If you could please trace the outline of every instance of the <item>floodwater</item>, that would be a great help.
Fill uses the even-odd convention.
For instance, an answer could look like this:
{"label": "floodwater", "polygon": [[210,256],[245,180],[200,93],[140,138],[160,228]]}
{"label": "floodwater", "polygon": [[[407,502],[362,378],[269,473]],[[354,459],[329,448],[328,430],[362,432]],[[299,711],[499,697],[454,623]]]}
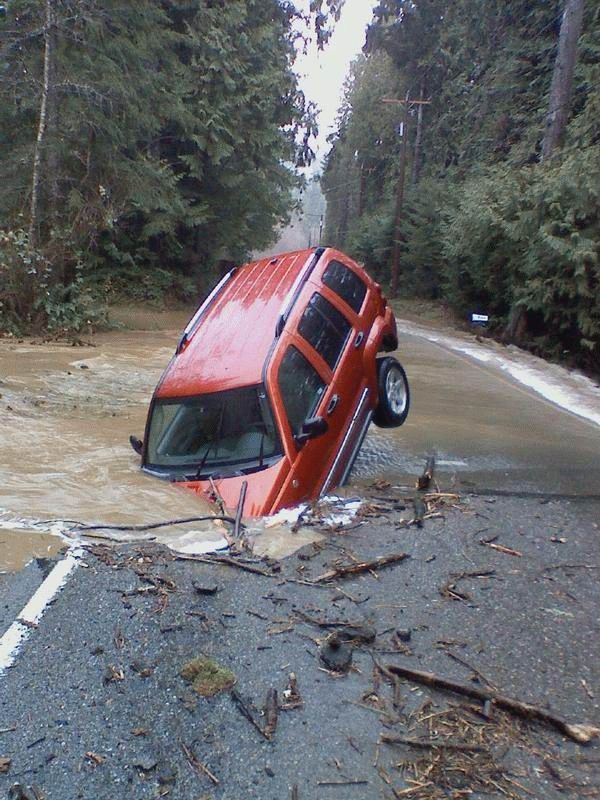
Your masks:
{"label": "floodwater", "polygon": [[[81,345],[0,338],[0,571],[19,569],[29,558],[51,555],[68,544],[72,522],[132,525],[214,513],[200,498],[180,488],[140,473],[138,456],[129,447],[129,434],[142,435],[150,393],[171,356],[180,332],[188,319],[188,312],[153,312],[129,309],[119,316],[133,327],[85,338]],[[443,343],[429,341],[422,333],[405,327],[398,356],[407,369],[412,391],[412,411],[402,429],[381,431],[372,427],[357,461],[352,484],[384,478],[398,485],[413,485],[427,455],[436,453],[438,478],[444,485],[485,489],[517,488],[525,491],[600,494],[600,427],[561,410],[485,361],[475,361]],[[206,543],[223,542],[223,529],[207,522],[154,530],[151,537],[188,552],[200,552]],[[304,543],[306,538],[271,528],[264,530],[257,550],[280,556]],[[587,398],[596,399],[592,387]]]}

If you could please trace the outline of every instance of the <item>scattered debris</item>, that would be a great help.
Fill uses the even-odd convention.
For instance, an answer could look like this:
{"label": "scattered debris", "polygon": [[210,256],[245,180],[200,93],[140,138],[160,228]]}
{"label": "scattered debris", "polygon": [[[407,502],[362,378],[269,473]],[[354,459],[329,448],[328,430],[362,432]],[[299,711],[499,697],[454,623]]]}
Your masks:
{"label": "scattered debris", "polygon": [[231,670],[220,665],[212,659],[204,657],[198,657],[189,661],[182,667],[180,674],[183,679],[191,683],[194,691],[202,696],[209,697],[221,692],[232,688],[236,682],[236,676]]}
{"label": "scattered debris", "polygon": [[408,553],[399,553],[377,558],[371,561],[341,566],[327,571],[313,580],[312,583],[321,583],[344,578],[367,572],[372,572],[382,568],[402,561],[410,557]]}
{"label": "scattered debris", "polygon": [[217,593],[218,589],[218,585],[215,583],[206,584],[195,580],[191,582],[194,589],[198,594],[203,595],[213,595]]}
{"label": "scattered debris", "polygon": [[269,738],[263,729],[259,724],[239,693],[235,689],[231,689],[230,695],[235,704],[242,714],[256,729],[262,737],[269,739]]}
{"label": "scattered debris", "polygon": [[433,688],[447,690],[485,702],[489,702],[522,718],[544,722],[580,744],[588,743],[600,735],[600,728],[586,724],[577,724],[569,723],[548,711],[538,706],[520,701],[495,692],[465,685],[434,674],[429,672],[420,671],[390,664],[386,668],[389,672],[429,686]]}
{"label": "scattered debris", "polygon": [[352,661],[352,646],[347,642],[342,640],[337,631],[328,636],[321,646],[319,653],[320,658],[327,668],[333,672],[341,674],[349,671]]}
{"label": "scattered debris", "polygon": [[177,560],[185,560],[194,561],[211,564],[222,564],[255,574],[261,575],[265,577],[274,577],[273,573],[265,570],[254,565],[230,556],[216,555],[201,556],[179,553],[175,556]]}
{"label": "scattered debris", "polygon": [[495,570],[487,570],[483,571],[476,571],[470,572],[452,573],[444,584],[440,587],[439,592],[441,596],[450,599],[470,602],[472,599],[471,595],[466,592],[458,590],[457,585],[459,581],[469,578],[478,578],[493,577],[497,574]]}
{"label": "scattered debris", "polygon": [[482,545],[487,546],[497,551],[505,554],[514,556],[518,557],[522,557],[523,553],[515,549],[506,546],[501,544],[495,543],[499,536],[493,536],[495,537],[480,539],[479,542]]}
{"label": "scattered debris", "polygon": [[435,456],[432,455],[427,458],[425,468],[421,476],[418,477],[416,484],[416,488],[420,491],[427,490],[429,487],[433,479],[435,467]]}
{"label": "scattered debris", "polygon": [[87,751],[85,754],[85,758],[90,765],[94,767],[101,765],[106,761],[106,757],[92,751]]}
{"label": "scattered debris", "polygon": [[0,756],[0,773],[4,773],[8,772],[9,769],[11,764],[12,763],[10,758]]}
{"label": "scattered debris", "polygon": [[277,727],[278,717],[278,697],[277,690],[273,688],[270,688],[267,693],[265,708],[265,721],[264,734],[266,738],[271,739],[274,735]]}
{"label": "scattered debris", "polygon": [[423,740],[387,734],[381,734],[379,739],[382,743],[394,745],[404,745],[418,749],[427,749],[440,748],[448,750],[471,752],[483,752],[487,749],[484,746],[461,743],[451,742],[437,739]]}
{"label": "scattered debris", "polygon": [[39,787],[35,785],[25,787],[18,783],[14,783],[10,788],[8,792],[8,800],[44,800],[45,795]]}
{"label": "scattered debris", "polygon": [[297,677],[292,671],[289,675],[288,687],[284,690],[283,695],[285,702],[279,705],[281,710],[289,710],[302,707],[304,703],[299,691],[297,683]]}
{"label": "scattered debris", "polygon": [[181,742],[182,749],[191,767],[197,771],[202,773],[208,777],[214,785],[218,785],[220,781],[211,771],[194,753],[185,743]]}

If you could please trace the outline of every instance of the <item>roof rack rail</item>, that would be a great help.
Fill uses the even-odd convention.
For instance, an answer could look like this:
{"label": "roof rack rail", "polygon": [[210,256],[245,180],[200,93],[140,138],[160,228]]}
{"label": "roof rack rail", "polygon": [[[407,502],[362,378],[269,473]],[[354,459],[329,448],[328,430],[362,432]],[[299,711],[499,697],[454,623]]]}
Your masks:
{"label": "roof rack rail", "polygon": [[199,307],[187,325],[176,347],[175,354],[178,355],[184,350],[195,332],[202,318],[210,306],[225,286],[238,270],[236,266],[226,274],[210,293]]}
{"label": "roof rack rail", "polygon": [[279,338],[284,329],[290,314],[305,284],[314,270],[318,262],[326,249],[325,247],[318,247],[315,251],[312,257],[301,273],[295,285],[291,290],[283,305],[283,309],[277,321],[275,329],[275,337]]}

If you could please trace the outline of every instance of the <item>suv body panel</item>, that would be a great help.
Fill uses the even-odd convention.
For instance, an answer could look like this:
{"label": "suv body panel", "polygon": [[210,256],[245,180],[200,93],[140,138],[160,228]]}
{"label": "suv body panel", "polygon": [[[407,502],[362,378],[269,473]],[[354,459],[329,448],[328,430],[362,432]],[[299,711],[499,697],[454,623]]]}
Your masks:
{"label": "suv body panel", "polygon": [[[247,485],[244,513],[251,516],[268,514],[302,501],[310,501],[339,484],[347,475],[367,429],[378,400],[376,354],[397,342],[396,323],[379,287],[360,266],[338,250],[321,248],[298,251],[252,262],[229,274],[192,318],[173,357],[155,391],[154,398],[183,397],[264,384],[284,453],[278,462],[255,472],[214,478],[214,484],[228,508],[235,509],[245,480]],[[329,426],[326,432],[299,445],[295,439],[278,376],[289,349],[294,347],[324,387],[311,415],[323,417]],[[349,329],[333,368],[298,330],[312,298],[321,307],[332,307],[335,319],[345,318],[344,329]],[[209,480],[193,480],[180,483],[198,493],[211,495],[212,488]],[[352,279],[350,288],[343,288],[345,299],[331,285],[339,272]],[[142,455],[142,465],[149,470],[146,443]],[[148,442],[148,424],[144,442]]]}

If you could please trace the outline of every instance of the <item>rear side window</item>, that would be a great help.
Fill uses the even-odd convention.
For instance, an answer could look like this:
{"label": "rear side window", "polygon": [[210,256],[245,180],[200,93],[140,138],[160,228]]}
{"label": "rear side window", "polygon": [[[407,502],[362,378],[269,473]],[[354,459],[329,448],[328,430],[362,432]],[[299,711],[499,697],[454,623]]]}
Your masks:
{"label": "rear side window", "polygon": [[278,374],[279,385],[288,419],[294,435],[301,433],[302,426],[305,420],[313,415],[325,390],[325,384],[312,366],[297,348],[290,346],[283,357]]}
{"label": "rear side window", "polygon": [[337,294],[352,308],[354,312],[359,313],[365,297],[367,289],[365,283],[354,272],[338,261],[332,261],[327,267],[323,275],[323,283]]}
{"label": "rear side window", "polygon": [[331,369],[334,369],[346,344],[351,328],[349,321],[328,301],[318,293],[314,293],[311,298],[298,326],[298,332],[321,356]]}

